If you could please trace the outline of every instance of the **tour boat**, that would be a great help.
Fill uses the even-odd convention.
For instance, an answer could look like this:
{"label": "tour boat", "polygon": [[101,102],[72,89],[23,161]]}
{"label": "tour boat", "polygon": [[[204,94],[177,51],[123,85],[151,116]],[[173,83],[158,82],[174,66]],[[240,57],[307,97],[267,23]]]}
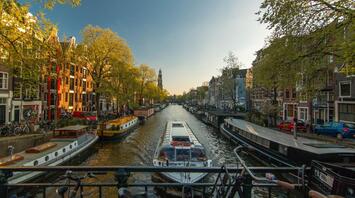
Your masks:
{"label": "tour boat", "polygon": [[228,117],[220,127],[220,131],[228,138],[236,142],[249,148],[262,159],[267,159],[278,165],[310,165],[312,160],[317,160],[322,162],[335,163],[350,164],[355,162],[355,149],[341,145],[323,141],[302,137],[293,138],[293,135],[284,133],[279,131],[260,126],[247,121]]}
{"label": "tour boat", "polygon": [[[57,129],[53,131],[53,136],[49,142],[33,147],[29,148],[24,151],[17,153],[11,154],[10,156],[0,159],[0,166],[55,166],[63,164],[72,160],[77,159],[85,155],[84,153],[89,150],[92,145],[97,141],[98,137],[94,132],[89,131],[87,126],[79,125],[70,126]],[[43,174],[43,172],[15,172],[8,180],[9,183],[12,184],[20,183],[30,181],[37,178]]]}
{"label": "tour boat", "polygon": [[[166,126],[166,131],[161,137],[154,155],[153,164],[156,167],[211,167],[211,160],[208,160],[205,153],[205,149],[192,132],[186,122],[182,121],[169,121]],[[199,173],[177,172],[162,172],[161,175],[167,179],[175,182],[182,183],[192,183],[196,182],[200,180],[208,174],[206,173]]]}
{"label": "tour boat", "polygon": [[126,116],[113,120],[111,120],[107,122],[100,126],[98,133],[100,140],[119,140],[125,137],[134,130],[134,129],[138,124],[138,118],[135,116]]}

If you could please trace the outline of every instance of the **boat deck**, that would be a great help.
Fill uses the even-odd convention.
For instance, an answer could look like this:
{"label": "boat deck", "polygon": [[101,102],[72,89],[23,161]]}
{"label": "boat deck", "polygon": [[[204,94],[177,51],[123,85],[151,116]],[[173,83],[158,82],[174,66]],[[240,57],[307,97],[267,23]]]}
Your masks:
{"label": "boat deck", "polygon": [[9,165],[10,166],[22,166],[27,163],[46,155],[66,146],[72,142],[73,141],[72,139],[68,139],[68,141],[62,141],[64,140],[58,141],[50,141],[57,144],[56,145],[55,147],[54,147],[38,153],[26,153],[26,151],[23,151],[18,153],[14,153],[14,155],[20,155],[24,157],[24,159],[13,164]]}
{"label": "boat deck", "polygon": [[229,118],[225,120],[230,124],[242,130],[253,134],[263,138],[286,146],[304,150],[310,152],[318,154],[341,153],[355,153],[355,149],[350,148],[340,145],[333,144],[329,142],[322,141],[301,137],[297,137],[297,139],[294,139],[293,135],[288,134],[275,130],[260,126],[244,120]]}

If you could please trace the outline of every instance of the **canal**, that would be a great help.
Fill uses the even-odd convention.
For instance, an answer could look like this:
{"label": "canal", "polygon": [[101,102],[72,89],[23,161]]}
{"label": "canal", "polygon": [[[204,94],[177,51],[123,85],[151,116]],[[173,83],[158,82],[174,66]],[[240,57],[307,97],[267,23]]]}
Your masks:
{"label": "canal", "polygon": [[[144,125],[140,126],[132,133],[121,142],[105,142],[103,143],[99,142],[96,144],[97,152],[91,155],[82,165],[96,166],[105,165],[123,165],[121,166],[130,165],[136,166],[145,165],[152,165],[153,156],[160,136],[161,136],[165,129],[166,122],[170,120],[183,120],[187,122],[195,135],[204,146],[206,150],[208,158],[213,160],[213,166],[231,165],[237,163],[235,155],[232,152],[236,145],[229,141],[221,135],[217,129],[208,126],[199,120],[192,114],[179,105],[170,105],[160,112],[158,112],[147,120]],[[137,174],[139,173],[130,175],[129,182],[151,182],[151,176],[147,174]],[[105,189],[105,197],[115,197],[116,189]],[[112,175],[100,177],[100,180],[107,181],[113,181]],[[246,155],[246,162],[255,166],[257,163]],[[260,194],[258,197],[263,197],[263,191],[256,190],[253,195]],[[213,182],[213,177],[206,178],[211,182]],[[156,193],[150,188],[150,193],[154,195]],[[136,189],[134,191],[142,191],[145,189]]]}

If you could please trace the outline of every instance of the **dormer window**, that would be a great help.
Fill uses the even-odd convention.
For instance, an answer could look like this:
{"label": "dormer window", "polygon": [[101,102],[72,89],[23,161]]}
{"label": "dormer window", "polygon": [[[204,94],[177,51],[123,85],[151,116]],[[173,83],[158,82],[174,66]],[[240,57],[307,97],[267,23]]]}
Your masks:
{"label": "dormer window", "polygon": [[351,82],[349,81],[342,81],[344,82],[339,82],[339,96],[342,97],[350,97],[351,95]]}

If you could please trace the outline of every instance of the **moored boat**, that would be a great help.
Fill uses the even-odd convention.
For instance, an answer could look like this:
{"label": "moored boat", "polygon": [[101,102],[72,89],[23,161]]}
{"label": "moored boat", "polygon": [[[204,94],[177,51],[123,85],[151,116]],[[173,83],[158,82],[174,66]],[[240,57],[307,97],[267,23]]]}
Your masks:
{"label": "moored boat", "polygon": [[243,120],[231,118],[227,118],[220,127],[222,134],[234,141],[246,146],[254,148],[257,154],[261,156],[264,159],[272,160],[275,163],[286,165],[310,165],[312,160],[317,160],[322,162],[335,163],[355,163],[355,149],[350,148],[340,145],[323,141],[300,137],[296,139],[291,135],[254,124]]}
{"label": "moored boat", "polygon": [[317,161],[312,161],[309,182],[308,184],[310,188],[326,195],[336,195],[344,197],[355,197],[355,170],[337,165],[333,164],[325,163]]}
{"label": "moored boat", "polygon": [[[83,125],[77,125],[73,126],[69,126],[57,129],[53,132],[53,136],[49,142],[33,147],[29,148],[24,151],[10,155],[10,156],[0,159],[0,166],[54,166],[61,165],[79,156],[90,149],[98,139],[96,133],[89,131],[88,127]],[[30,181],[37,178],[43,174],[43,172],[15,172],[12,177],[7,180],[11,184]]]}
{"label": "moored boat", "polygon": [[125,137],[134,130],[134,129],[138,124],[138,118],[135,116],[126,116],[113,120],[108,121],[102,125],[100,127],[98,134],[100,138],[100,140],[107,140],[111,141],[115,140],[119,140]]}
{"label": "moored boat", "polygon": [[[205,153],[205,149],[192,132],[186,122],[182,121],[168,121],[166,127],[166,131],[161,137],[154,155],[153,164],[156,167],[211,167],[212,163],[207,157]],[[175,182],[184,183],[192,183],[196,182],[200,180],[207,175],[206,173],[168,172],[162,172],[161,175],[167,179]]]}

